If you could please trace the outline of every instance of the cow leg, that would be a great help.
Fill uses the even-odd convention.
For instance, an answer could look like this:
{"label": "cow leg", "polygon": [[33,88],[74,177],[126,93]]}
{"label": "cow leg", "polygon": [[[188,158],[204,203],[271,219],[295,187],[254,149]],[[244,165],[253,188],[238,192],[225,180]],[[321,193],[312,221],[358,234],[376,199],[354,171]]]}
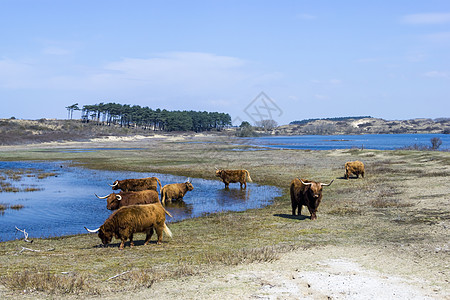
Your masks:
{"label": "cow leg", "polygon": [[149,243],[154,231],[153,228],[153,226],[147,233],[146,238],[144,244],[144,245],[148,245],[148,243]]}
{"label": "cow leg", "polygon": [[121,243],[119,247],[119,250],[123,250],[124,249],[124,245],[126,241],[126,239],[122,239]]}
{"label": "cow leg", "polygon": [[361,173],[362,178],[364,178],[364,172]]}
{"label": "cow leg", "polygon": [[224,182],[225,184],[225,188],[229,188],[229,182]]}
{"label": "cow leg", "polygon": [[312,209],[308,207],[308,209],[311,215],[311,220],[313,220],[317,219],[316,212]]}
{"label": "cow leg", "polygon": [[163,232],[163,227],[164,225],[160,226],[156,226],[155,231],[156,229],[157,239],[157,243],[159,246],[162,242]]}
{"label": "cow leg", "polygon": [[[295,201],[291,201],[292,207],[292,215],[296,216],[294,215],[296,215],[297,203]],[[299,214],[301,213],[301,209],[299,209]]]}
{"label": "cow leg", "polygon": [[133,234],[131,234],[129,238],[130,240],[130,248],[134,247],[133,236]]}

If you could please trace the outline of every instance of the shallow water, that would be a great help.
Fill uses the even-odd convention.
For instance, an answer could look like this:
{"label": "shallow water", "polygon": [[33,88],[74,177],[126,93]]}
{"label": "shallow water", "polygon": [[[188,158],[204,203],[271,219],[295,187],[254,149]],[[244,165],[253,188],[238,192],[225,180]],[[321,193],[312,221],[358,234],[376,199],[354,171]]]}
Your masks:
{"label": "shallow water", "polygon": [[[153,173],[124,172],[92,170],[72,166],[66,162],[0,162],[0,176],[7,170],[26,170],[29,175],[44,172],[52,172],[57,174],[40,180],[36,176],[30,177],[25,174],[19,180],[5,179],[20,190],[30,186],[41,190],[32,192],[0,192],[0,204],[13,205],[20,204],[25,206],[21,209],[16,210],[9,208],[0,213],[0,241],[4,241],[23,238],[23,233],[16,231],[15,226],[26,230],[29,234],[29,238],[49,237],[85,233],[84,226],[91,228],[98,228],[111,213],[106,207],[106,200],[97,199],[94,194],[103,196],[114,192],[108,184],[112,184],[116,179],[141,178],[155,176],[159,178],[162,184],[185,182],[188,178],[177,176]],[[166,207],[174,218],[167,217],[168,223],[189,218],[194,218],[208,213],[224,211],[240,211],[248,209],[263,207],[270,204],[275,197],[281,195],[281,191],[277,188],[272,186],[263,186],[248,182],[247,190],[241,190],[239,184],[230,184],[230,189],[224,189],[224,184],[218,180],[209,180],[194,178],[191,180],[195,190],[186,193],[183,201],[168,203]]]}
{"label": "shallow water", "polygon": [[280,149],[324,150],[342,149],[359,148],[381,150],[393,150],[414,145],[431,146],[430,139],[436,137],[441,139],[442,143],[439,149],[444,150],[450,148],[450,134],[368,134],[366,135],[313,135],[291,136],[275,136],[255,138],[247,138],[248,144]]}

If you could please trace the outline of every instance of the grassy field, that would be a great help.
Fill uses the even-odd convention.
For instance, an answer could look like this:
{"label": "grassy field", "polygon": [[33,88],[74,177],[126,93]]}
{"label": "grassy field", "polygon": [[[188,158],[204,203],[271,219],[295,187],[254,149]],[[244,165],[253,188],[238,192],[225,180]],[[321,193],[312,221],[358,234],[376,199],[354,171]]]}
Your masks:
{"label": "grassy field", "polygon": [[[206,274],[223,267],[260,262],[276,262],[283,254],[302,249],[319,249],[329,246],[348,248],[358,245],[378,253],[380,249],[391,254],[391,258],[379,259],[377,268],[384,270],[397,266],[397,274],[414,274],[429,280],[439,287],[448,289],[450,238],[449,231],[450,207],[449,203],[450,153],[431,151],[380,151],[356,149],[325,151],[277,150],[245,151],[252,147],[242,140],[217,136],[181,137],[107,141],[84,143],[77,142],[52,145],[38,144],[26,147],[8,146],[0,148],[1,160],[64,160],[85,168],[167,173],[184,176],[214,179],[214,168],[244,168],[250,171],[253,181],[262,184],[274,185],[282,188],[284,194],[268,207],[250,211],[213,214],[199,218],[170,224],[174,237],[164,239],[163,245],[156,245],[154,236],[150,246],[143,246],[143,233],[135,237],[136,248],[119,251],[117,239],[108,248],[98,247],[100,240],[96,235],[89,234],[36,240],[30,245],[22,240],[0,243],[0,295],[13,298],[18,296],[27,297],[108,295],[144,289],[161,280]],[[302,216],[291,216],[289,191],[290,181],[296,177],[306,178],[324,182],[335,181],[330,187],[325,187],[323,200],[318,213],[318,220],[311,221],[305,207]],[[366,166],[366,178],[344,180],[344,163],[351,160],[362,160]],[[140,148],[140,150],[124,150],[69,153],[59,151],[65,148],[90,148],[94,147]]]}

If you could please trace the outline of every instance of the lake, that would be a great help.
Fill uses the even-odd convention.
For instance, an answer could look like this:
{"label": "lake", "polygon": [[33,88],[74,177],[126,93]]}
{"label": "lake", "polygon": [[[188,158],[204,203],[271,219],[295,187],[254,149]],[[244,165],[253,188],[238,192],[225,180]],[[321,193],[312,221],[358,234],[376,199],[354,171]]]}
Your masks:
{"label": "lake", "polygon": [[[108,184],[112,184],[116,179],[141,178],[155,176],[159,178],[162,185],[173,183],[185,182],[188,178],[164,174],[91,170],[72,166],[67,162],[0,162],[0,171],[1,181],[5,186],[10,185],[20,191],[14,192],[0,192],[0,203],[7,206],[24,205],[21,209],[8,208],[0,213],[0,241],[4,241],[23,238],[23,233],[16,231],[15,226],[28,232],[30,238],[50,237],[86,233],[84,226],[91,228],[98,228],[111,213],[106,207],[106,199],[97,199],[94,194],[104,196],[114,192]],[[239,184],[230,184],[230,189],[225,189],[223,183],[219,180],[210,180],[191,178],[194,189],[185,195],[184,200],[167,204],[166,209],[174,216],[165,218],[168,223],[201,216],[205,214],[223,211],[240,211],[268,206],[274,198],[281,195],[281,189],[271,186],[263,186],[249,182],[246,190],[241,190]],[[7,173],[12,169],[14,174]],[[30,188],[34,191],[25,191]]]}
{"label": "lake", "polygon": [[283,149],[323,150],[342,149],[359,148],[381,150],[395,150],[406,146],[410,146],[415,144],[423,146],[431,146],[430,139],[436,137],[442,139],[442,144],[438,150],[450,149],[450,135],[446,134],[368,134],[366,135],[324,135],[326,136],[316,135],[288,136],[274,136],[254,138],[246,138],[249,144],[255,146]]}

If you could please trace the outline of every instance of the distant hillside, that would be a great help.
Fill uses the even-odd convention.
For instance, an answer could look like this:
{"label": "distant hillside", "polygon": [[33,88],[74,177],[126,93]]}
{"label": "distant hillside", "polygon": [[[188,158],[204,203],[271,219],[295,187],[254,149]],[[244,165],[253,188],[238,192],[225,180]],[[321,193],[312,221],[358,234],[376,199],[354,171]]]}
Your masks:
{"label": "distant hillside", "polygon": [[351,117],[347,118],[337,118],[315,119],[300,121],[295,121],[288,125],[278,127],[272,131],[272,134],[279,135],[326,135],[349,134],[375,134],[428,133],[441,133],[450,134],[450,118],[430,119],[393,120],[386,120],[377,118],[365,117]]}

